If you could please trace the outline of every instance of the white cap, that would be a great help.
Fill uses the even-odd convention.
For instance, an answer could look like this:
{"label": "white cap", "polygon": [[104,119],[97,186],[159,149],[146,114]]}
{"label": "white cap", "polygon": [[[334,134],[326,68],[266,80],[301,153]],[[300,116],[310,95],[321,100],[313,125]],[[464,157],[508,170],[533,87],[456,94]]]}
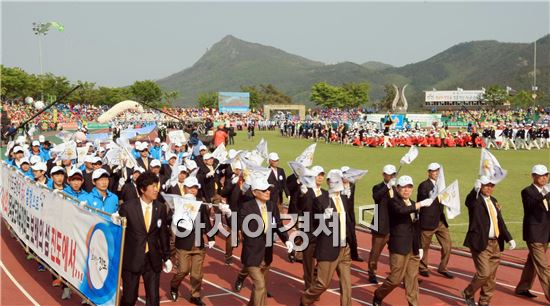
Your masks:
{"label": "white cap", "polygon": [[395,174],[397,172],[395,166],[390,164],[386,165],[385,165],[383,169],[383,173],[390,175]]}
{"label": "white cap", "polygon": [[207,150],[207,147],[205,145],[201,145],[199,148],[199,151],[206,150]]}
{"label": "white cap", "polygon": [[252,179],[251,185],[251,189],[254,190],[266,190],[272,187],[272,185],[268,182],[267,178],[254,177],[254,179]]}
{"label": "white cap", "polygon": [[316,166],[318,165],[311,167],[311,171],[315,176],[319,176],[318,175],[325,172],[324,169],[320,166]]}
{"label": "white cap", "polygon": [[160,143],[161,142],[160,137],[159,139],[158,137],[154,139],[155,144],[156,143]]}
{"label": "white cap", "polygon": [[170,152],[166,153],[166,160],[168,161],[173,158],[177,158],[177,155]]}
{"label": "white cap", "polygon": [[84,159],[84,163],[85,162],[93,163],[94,159],[94,156],[92,155],[86,155]]}
{"label": "white cap", "polygon": [[46,163],[42,162],[39,162],[35,164],[36,165],[31,166],[32,170],[41,171],[47,172],[45,171],[47,171],[47,167]]}
{"label": "white cap", "polygon": [[93,156],[92,159],[92,163],[95,164],[101,162],[102,164],[102,160],[101,158],[97,156]]}
{"label": "white cap", "polygon": [[45,136],[43,135],[39,135],[38,139],[40,143],[45,142]]}
{"label": "white cap", "polygon": [[151,167],[159,167],[161,166],[161,162],[157,159],[153,159],[150,164]]}
{"label": "white cap", "polygon": [[405,186],[410,185],[414,185],[413,180],[410,176],[405,175],[400,177],[399,178],[397,181],[397,185],[402,187]]}
{"label": "white cap", "polygon": [[342,178],[342,173],[340,169],[333,169],[328,172],[327,176],[328,180],[329,190],[330,193],[343,191],[344,189]]}
{"label": "white cap", "polygon": [[279,159],[279,155],[275,152],[272,152],[268,154],[268,156],[269,160],[276,161],[280,160]]}
{"label": "white cap", "polygon": [[138,146],[141,146],[141,141],[136,141],[134,144],[134,145],[137,150]]}
{"label": "white cap", "polygon": [[191,160],[186,160],[186,162],[185,160],[186,166],[189,172],[190,171],[191,171],[197,168],[198,168],[198,167],[195,161]]}
{"label": "white cap", "polygon": [[30,164],[30,162],[28,158],[27,157],[23,157],[20,161],[20,165],[22,165],[24,163]]}
{"label": "white cap", "polygon": [[34,140],[33,142],[32,140],[32,146],[40,146],[40,142],[38,140]]}
{"label": "white cap", "polygon": [[13,153],[24,152],[23,148],[20,146],[15,146],[13,149]]}
{"label": "white cap", "polygon": [[428,167],[429,172],[430,171],[434,171],[437,170],[441,168],[440,164],[436,163],[430,163]]}
{"label": "white cap", "polygon": [[350,167],[348,166],[342,166],[340,170],[344,173],[350,170]]}
{"label": "white cap", "polygon": [[138,166],[134,167],[132,174],[133,173],[137,172],[144,173],[145,171],[145,169],[141,167]]}
{"label": "white cap", "polygon": [[486,176],[480,176],[479,180],[482,185],[484,185],[491,184],[496,185],[496,182],[495,182],[488,177]]}
{"label": "white cap", "polygon": [[241,161],[234,161],[231,163],[231,167],[233,170],[238,169],[242,170],[242,165]]}
{"label": "white cap", "polygon": [[82,171],[79,169],[75,167],[74,167],[69,171],[68,176],[69,178],[76,174],[80,174],[78,175],[82,176]]}
{"label": "white cap", "polygon": [[545,175],[549,173],[547,167],[545,165],[539,164],[534,166],[533,167],[531,171],[532,174],[541,175]]}
{"label": "white cap", "polygon": [[55,174],[53,173],[61,172],[65,173],[65,169],[63,167],[59,166],[55,166],[51,169],[50,174],[51,175]]}
{"label": "white cap", "polygon": [[178,141],[179,142],[175,142],[174,145],[178,147],[181,147],[182,145],[182,143]]}
{"label": "white cap", "polygon": [[203,161],[204,160],[212,159],[213,157],[214,156],[210,153],[206,153],[203,157]]}
{"label": "white cap", "polygon": [[108,177],[110,176],[108,172],[103,168],[99,168],[99,169],[93,171],[92,176],[92,180],[95,180],[101,178],[101,177],[106,175]]}
{"label": "white cap", "polygon": [[183,165],[178,165],[178,174],[182,172],[188,172],[188,169]]}
{"label": "white cap", "polygon": [[233,149],[230,149],[228,152],[228,157],[231,159],[235,157],[238,153],[239,152]]}
{"label": "white cap", "polygon": [[42,158],[38,155],[32,155],[29,160],[32,165],[33,165],[39,162],[42,162]]}
{"label": "white cap", "polygon": [[201,188],[201,185],[199,183],[197,178],[192,176],[185,178],[183,185],[184,183],[184,186],[189,187],[198,186],[196,187]]}
{"label": "white cap", "polygon": [[103,152],[107,150],[103,147],[99,147],[98,150],[98,152]]}

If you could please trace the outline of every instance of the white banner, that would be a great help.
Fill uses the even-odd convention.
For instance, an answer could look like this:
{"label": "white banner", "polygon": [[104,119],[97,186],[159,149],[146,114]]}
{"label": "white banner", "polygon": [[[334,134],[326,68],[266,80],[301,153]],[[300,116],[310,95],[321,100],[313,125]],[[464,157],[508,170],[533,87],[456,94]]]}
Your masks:
{"label": "white banner", "polygon": [[425,102],[448,101],[452,102],[455,101],[459,102],[463,101],[467,102],[478,101],[482,101],[484,90],[462,90],[460,91],[425,91]]}
{"label": "white banner", "polygon": [[114,224],[105,218],[79,207],[77,202],[64,198],[61,194],[55,193],[51,190],[32,181],[14,168],[2,163],[2,175],[0,187],[0,195],[2,210],[2,217],[17,237],[47,265],[97,305],[115,305],[118,285],[122,234],[122,228]]}

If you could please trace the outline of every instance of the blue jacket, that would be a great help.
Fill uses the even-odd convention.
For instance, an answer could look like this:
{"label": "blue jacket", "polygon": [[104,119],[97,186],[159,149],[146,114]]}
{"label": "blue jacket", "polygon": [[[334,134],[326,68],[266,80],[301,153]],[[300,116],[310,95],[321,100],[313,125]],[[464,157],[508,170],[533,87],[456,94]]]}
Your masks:
{"label": "blue jacket", "polygon": [[32,171],[32,169],[30,169],[26,172],[25,172],[21,169],[19,169],[24,175],[32,179],[33,181],[34,179],[34,175]]}
{"label": "blue jacket", "polygon": [[141,158],[140,157],[140,152],[139,152],[135,149],[134,148],[131,152],[133,155],[135,159]]}
{"label": "blue jacket", "polygon": [[[38,154],[37,155],[40,156],[43,162],[46,162],[51,158],[49,152],[43,149],[40,149],[40,153]],[[32,150],[30,150],[30,152],[30,156],[36,155],[32,152]],[[30,160],[30,157],[29,158]]]}
{"label": "blue jacket", "polygon": [[[118,196],[108,190],[107,191],[107,196],[104,198],[99,192],[95,186],[91,192],[81,198],[83,201],[87,201],[88,205],[96,209],[101,210],[109,214],[115,213],[118,209],[118,203],[119,201]],[[111,218],[107,216],[103,216],[107,219]]]}
{"label": "blue jacket", "polygon": [[156,159],[160,160],[161,158],[161,148],[160,146],[158,147],[155,146],[151,147],[149,155],[153,158]]}
{"label": "blue jacket", "polygon": [[81,201],[86,201],[86,197],[88,194],[86,191],[82,190],[78,191],[78,192],[73,189],[70,185],[69,185],[64,188],[64,192],[70,196],[71,196]]}

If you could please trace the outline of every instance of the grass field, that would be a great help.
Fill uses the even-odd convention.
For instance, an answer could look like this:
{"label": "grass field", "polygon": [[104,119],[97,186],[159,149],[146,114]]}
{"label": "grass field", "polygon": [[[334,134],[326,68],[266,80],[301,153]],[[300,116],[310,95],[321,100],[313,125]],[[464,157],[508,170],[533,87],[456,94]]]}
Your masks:
{"label": "grass field", "polygon": [[[468,213],[463,201],[472,188],[479,170],[480,149],[466,148],[419,148],[419,156],[412,164],[403,166],[399,175],[410,175],[413,179],[416,186],[427,178],[427,167],[430,162],[439,162],[444,168],[446,183],[450,185],[455,179],[459,180],[461,201],[461,215],[449,222],[454,247],[461,247],[468,227]],[[381,172],[384,165],[391,163],[398,167],[400,158],[407,152],[409,148],[362,148],[336,144],[326,144],[319,141],[314,157],[314,164],[323,166],[326,171],[346,165],[354,168],[370,170],[366,176],[356,184],[356,206],[375,203],[372,199],[372,186],[378,183],[382,180]],[[516,151],[492,151],[504,169],[508,170],[508,177],[496,187],[494,195],[502,206],[503,215],[509,229],[520,248],[526,246],[522,238],[522,226],[523,210],[520,193],[522,189],[531,183],[530,172],[532,166],[537,163],[550,165],[550,150]],[[258,132],[252,141],[246,140],[246,133],[238,133],[235,148],[241,149],[253,149],[262,137],[268,142],[268,148],[270,152],[277,152],[281,159],[280,166],[284,168],[287,175],[291,174],[287,162],[295,159],[313,141],[282,137],[276,132]],[[416,200],[416,191],[412,196]]]}
{"label": "grass field", "polygon": [[[477,177],[479,169],[480,150],[471,148],[420,148],[418,158],[410,165],[404,165],[400,172],[401,175],[410,175],[413,179],[416,186],[427,177],[427,165],[432,162],[439,162],[444,168],[447,185],[458,178],[462,206],[461,215],[449,222],[454,247],[461,247],[468,225],[468,217],[466,208],[463,203],[466,195],[471,189]],[[363,148],[319,142],[314,157],[314,164],[323,166],[326,171],[346,165],[354,168],[370,170],[368,174],[356,184],[356,206],[374,203],[372,199],[372,186],[382,181],[381,173],[384,165],[391,163],[398,167],[400,158],[407,152],[409,148]],[[508,170],[508,177],[496,187],[494,195],[502,206],[504,218],[511,232],[519,247],[526,247],[522,238],[522,225],[523,211],[520,194],[522,189],[531,183],[530,172],[532,166],[537,163],[550,165],[550,150],[516,151],[492,151],[504,169]],[[241,149],[253,149],[262,138],[267,139],[269,152],[278,152],[281,159],[280,166],[284,168],[288,176],[291,172],[287,162],[295,159],[313,141],[283,137],[276,132],[266,132],[258,131],[253,140],[247,140],[245,132],[239,132],[235,140],[236,145],[228,148]],[[55,137],[46,137],[57,144],[60,140]],[[4,156],[4,147],[0,152]],[[413,199],[417,198],[414,192]]]}

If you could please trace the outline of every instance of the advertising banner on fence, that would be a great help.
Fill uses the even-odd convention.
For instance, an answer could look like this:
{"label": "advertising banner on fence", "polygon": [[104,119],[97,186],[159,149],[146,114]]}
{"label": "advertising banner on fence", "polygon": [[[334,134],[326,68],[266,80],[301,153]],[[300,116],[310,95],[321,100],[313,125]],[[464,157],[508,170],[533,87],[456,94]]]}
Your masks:
{"label": "advertising banner on fence", "polygon": [[79,207],[77,202],[66,198],[32,181],[13,168],[2,162],[1,167],[0,200],[1,198],[2,217],[21,241],[52,269],[97,305],[114,305],[116,301],[119,274],[121,245],[123,231],[121,227],[116,225],[96,214]]}
{"label": "advertising banner on fence", "polygon": [[219,92],[218,100],[218,104],[219,112],[228,113],[245,113],[249,111],[250,107],[250,94],[247,92]]}
{"label": "advertising banner on fence", "polygon": [[[393,124],[392,128],[397,129],[399,130],[404,128],[405,114],[392,114],[391,116],[393,123]],[[386,114],[368,114],[367,117],[367,121],[372,122],[379,123],[381,128],[383,129],[383,125],[386,120],[388,115]]]}
{"label": "advertising banner on fence", "polygon": [[441,114],[407,114],[406,117],[409,123],[414,127],[417,122],[419,123],[420,127],[430,127],[435,122],[441,123]]}

